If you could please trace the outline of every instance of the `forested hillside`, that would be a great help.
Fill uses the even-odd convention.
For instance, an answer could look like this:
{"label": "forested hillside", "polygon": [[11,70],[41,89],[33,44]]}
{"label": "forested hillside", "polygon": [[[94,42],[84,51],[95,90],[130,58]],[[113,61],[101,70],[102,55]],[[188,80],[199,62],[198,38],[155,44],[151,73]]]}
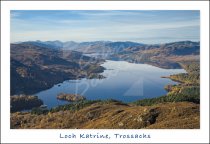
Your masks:
{"label": "forested hillside", "polygon": [[11,60],[10,58],[11,64],[11,95],[18,94],[32,94],[44,89],[52,87],[53,85],[68,79],[76,79],[85,77],[89,78],[98,77],[102,77],[97,73],[103,72],[104,68],[99,65],[104,61],[81,55],[83,53],[72,51],[64,51],[37,46],[29,44],[11,44]]}
{"label": "forested hillside", "polygon": [[185,41],[181,42],[176,42],[163,44],[153,45],[147,45],[134,47],[130,47],[121,51],[110,56],[111,59],[125,60],[130,62],[141,63],[145,63],[164,68],[181,68],[180,62],[191,61],[199,61],[200,49],[200,43],[198,42]]}
{"label": "forested hillside", "polygon": [[166,85],[165,88],[168,92],[168,95],[150,99],[144,99],[139,101],[133,102],[137,105],[145,106],[146,105],[151,105],[164,102],[176,102],[187,101],[197,103],[199,104],[200,102],[200,66],[199,62],[186,62],[181,64],[183,67],[187,72],[188,73],[183,73],[172,75],[165,78],[169,78],[175,81],[181,82],[179,84],[175,85]]}

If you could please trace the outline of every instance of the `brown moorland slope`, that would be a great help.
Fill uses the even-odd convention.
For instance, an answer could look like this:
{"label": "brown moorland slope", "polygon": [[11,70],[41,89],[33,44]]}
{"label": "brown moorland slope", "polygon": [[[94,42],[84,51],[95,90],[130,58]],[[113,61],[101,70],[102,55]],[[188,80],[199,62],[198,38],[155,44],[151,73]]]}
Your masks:
{"label": "brown moorland slope", "polygon": [[38,115],[29,113],[23,113],[19,112],[11,114],[11,128],[18,128],[25,129],[30,128],[43,129],[51,129],[53,128],[58,129],[62,128],[63,129],[151,129],[166,129],[184,129],[199,128],[199,104],[192,103],[188,102],[164,103],[158,104],[151,106],[138,106],[129,104],[125,104],[115,101],[111,101],[113,102],[107,103],[98,102],[90,105],[81,109],[75,111],[71,110],[67,110],[55,112],[49,112],[45,114]]}

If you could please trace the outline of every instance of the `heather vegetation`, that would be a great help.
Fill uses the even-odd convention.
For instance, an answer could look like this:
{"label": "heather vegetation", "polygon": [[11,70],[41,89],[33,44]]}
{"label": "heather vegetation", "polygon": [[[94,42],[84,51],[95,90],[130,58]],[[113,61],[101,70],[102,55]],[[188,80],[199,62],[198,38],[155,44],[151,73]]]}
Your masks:
{"label": "heather vegetation", "polygon": [[51,109],[50,108],[50,112],[55,112],[69,110],[73,111],[77,111],[84,108],[89,106],[93,104],[108,104],[113,103],[121,105],[126,105],[126,104],[116,100],[110,99],[106,99],[108,100],[84,100],[77,102],[64,105],[58,106],[59,107],[55,107]]}
{"label": "heather vegetation", "polygon": [[97,102],[89,102],[79,108],[72,110],[68,110],[68,108],[61,110],[61,109],[42,114],[21,113],[19,112],[11,114],[11,129],[27,129],[31,128],[42,129],[48,128],[46,129],[151,129],[157,128],[166,129],[185,129],[200,128],[199,119],[199,105],[194,103],[184,102],[170,103],[158,104],[151,106],[137,106],[125,104],[118,102],[110,101],[105,103]]}

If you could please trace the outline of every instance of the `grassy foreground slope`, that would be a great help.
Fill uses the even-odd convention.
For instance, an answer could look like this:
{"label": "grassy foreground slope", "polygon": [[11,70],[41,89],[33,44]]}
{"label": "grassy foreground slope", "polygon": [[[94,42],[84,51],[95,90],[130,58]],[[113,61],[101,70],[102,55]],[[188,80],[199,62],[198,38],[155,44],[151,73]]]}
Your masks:
{"label": "grassy foreground slope", "polygon": [[168,103],[162,104],[158,104],[151,106],[139,106],[128,104],[124,104],[120,102],[114,101],[108,102],[96,102],[76,110],[60,110],[56,112],[51,111],[46,114],[37,115],[29,113],[19,113],[21,112],[11,114],[11,128],[36,128],[40,129],[45,128],[50,128],[75,129],[126,129],[159,128],[172,128],[178,129],[189,128],[199,128],[199,104],[192,103],[188,102]]}

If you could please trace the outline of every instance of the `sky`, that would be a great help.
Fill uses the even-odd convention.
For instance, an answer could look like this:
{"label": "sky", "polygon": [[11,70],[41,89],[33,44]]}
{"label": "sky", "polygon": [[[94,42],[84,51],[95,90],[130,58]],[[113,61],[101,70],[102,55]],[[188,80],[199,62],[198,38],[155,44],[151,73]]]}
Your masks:
{"label": "sky", "polygon": [[96,10],[46,10],[11,10],[10,15],[11,21],[10,25],[11,33],[11,42],[29,41],[36,40],[48,41],[49,40],[72,41],[80,42],[89,41],[130,41],[139,42],[147,44],[153,44],[187,40],[196,41],[200,41],[200,12],[197,10],[160,10],[156,11],[150,10],[123,10],[119,11],[115,10]]}

